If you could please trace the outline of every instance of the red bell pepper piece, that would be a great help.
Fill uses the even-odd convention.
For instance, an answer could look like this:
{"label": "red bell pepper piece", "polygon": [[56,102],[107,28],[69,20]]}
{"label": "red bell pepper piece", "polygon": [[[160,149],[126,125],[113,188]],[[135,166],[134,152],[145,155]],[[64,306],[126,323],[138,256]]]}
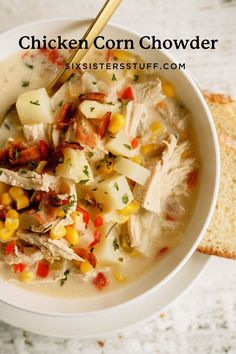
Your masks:
{"label": "red bell pepper piece", "polygon": [[6,245],[5,250],[5,252],[8,254],[13,254],[16,244],[16,240],[14,240],[10,242]]}
{"label": "red bell pepper piece", "polygon": [[98,231],[96,231],[94,235],[94,241],[88,246],[92,248],[97,244],[97,242],[98,244],[101,238],[101,233]]}
{"label": "red bell pepper piece", "polygon": [[83,221],[86,225],[87,226],[90,220],[90,218],[89,213],[85,210],[78,206],[77,206],[76,210],[80,213],[81,213],[83,217]]}
{"label": "red bell pepper piece", "polygon": [[135,139],[132,139],[131,144],[132,149],[136,149],[138,147],[139,143],[138,139],[137,138],[133,138]]}
{"label": "red bell pepper piece", "polygon": [[25,269],[27,266],[23,263],[17,263],[19,264],[15,264],[14,263],[13,268],[14,273],[22,273]]}
{"label": "red bell pepper piece", "polygon": [[37,266],[36,275],[42,278],[46,278],[48,276],[49,272],[49,266],[48,262],[43,260],[44,261],[40,261]]}
{"label": "red bell pepper piece", "polygon": [[97,261],[95,255],[87,250],[83,248],[75,248],[74,251],[77,255],[85,260],[87,260],[93,267],[94,269],[96,266]]}
{"label": "red bell pepper piece", "polygon": [[39,143],[40,149],[42,156],[43,159],[46,159],[48,157],[49,153],[49,148],[47,144],[44,140],[40,140]]}
{"label": "red bell pepper piece", "polygon": [[99,227],[103,225],[104,222],[102,217],[98,215],[98,216],[95,217],[94,221],[94,225],[95,227]]}
{"label": "red bell pepper piece", "polygon": [[128,87],[121,93],[120,98],[121,100],[132,101],[135,99],[133,91],[131,87],[130,86]]}
{"label": "red bell pepper piece", "polygon": [[96,276],[92,281],[93,284],[95,285],[97,289],[101,290],[105,287],[109,285],[109,281],[107,277],[103,274],[105,273],[99,272]]}
{"label": "red bell pepper piece", "polygon": [[101,139],[103,139],[104,138],[108,128],[110,121],[111,116],[111,112],[107,112],[102,119],[100,124],[98,128],[98,132],[97,132]]}
{"label": "red bell pepper piece", "polygon": [[198,178],[198,170],[194,170],[188,174],[187,179],[187,185],[189,189],[190,189],[194,188],[197,182]]}

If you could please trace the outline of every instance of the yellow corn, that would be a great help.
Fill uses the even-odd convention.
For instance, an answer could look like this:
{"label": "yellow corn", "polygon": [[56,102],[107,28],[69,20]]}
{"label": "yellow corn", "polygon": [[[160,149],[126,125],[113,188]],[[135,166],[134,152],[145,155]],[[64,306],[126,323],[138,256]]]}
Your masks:
{"label": "yellow corn", "polygon": [[134,55],[127,51],[121,50],[115,49],[117,50],[112,50],[112,55],[115,60],[119,60],[123,62],[131,62],[131,63],[136,61],[136,57]]}
{"label": "yellow corn", "polygon": [[0,240],[3,241],[9,241],[13,236],[14,238],[14,231],[10,230],[9,230],[5,227],[1,225],[0,230]]}
{"label": "yellow corn", "polygon": [[20,281],[28,283],[32,282],[32,281],[34,278],[34,274],[32,272],[28,271],[23,271],[23,272],[19,274],[19,277]]}
{"label": "yellow corn", "polygon": [[152,134],[159,135],[160,135],[166,132],[166,127],[160,122],[154,122],[150,125],[149,129],[150,127],[150,130],[154,133]]}
{"label": "yellow corn", "polygon": [[86,273],[92,270],[93,267],[92,266],[88,261],[85,261],[80,264],[80,268],[81,272]]}
{"label": "yellow corn", "polygon": [[30,204],[30,199],[25,195],[19,195],[16,199],[16,206],[17,210],[20,210],[25,208],[29,206]]}
{"label": "yellow corn", "polygon": [[127,205],[124,209],[120,210],[118,210],[118,213],[124,216],[126,216],[126,217],[136,213],[139,209],[139,207],[140,207],[138,202],[134,200],[135,201],[133,201]]}
{"label": "yellow corn", "polygon": [[9,193],[7,192],[2,194],[1,203],[3,206],[9,206],[11,205],[13,201]]}
{"label": "yellow corn", "polygon": [[110,165],[105,162],[101,165],[101,166],[99,170],[100,170],[100,172],[104,174],[108,174],[108,175],[112,173],[113,173],[113,165]]}
{"label": "yellow corn", "polygon": [[141,147],[141,150],[142,154],[147,155],[153,152],[153,150],[154,152],[156,148],[156,144],[152,143],[150,144],[146,144]]}
{"label": "yellow corn", "polygon": [[59,209],[57,212],[57,216],[60,218],[62,218],[66,215],[64,211],[65,210]]}
{"label": "yellow corn", "polygon": [[9,193],[11,197],[15,202],[19,196],[23,196],[24,194],[24,190],[22,188],[18,187],[12,187],[9,189]]}
{"label": "yellow corn", "polygon": [[47,161],[40,161],[35,170],[37,173],[42,174],[44,168],[47,163]]}
{"label": "yellow corn", "polygon": [[16,231],[19,227],[20,222],[19,221],[19,214],[16,210],[12,209],[8,211],[6,215],[5,224],[6,229],[12,231]]}
{"label": "yellow corn", "polygon": [[57,240],[63,238],[66,234],[66,228],[62,225],[54,227],[50,230],[50,237],[55,240]]}
{"label": "yellow corn", "polygon": [[132,158],[132,161],[136,163],[141,165],[142,161],[140,156],[136,156]]}
{"label": "yellow corn", "polygon": [[167,82],[163,82],[162,85],[162,90],[164,95],[168,97],[173,97],[175,94],[175,89],[172,83],[165,81]]}
{"label": "yellow corn", "polygon": [[66,229],[65,239],[69,242],[70,245],[74,246],[78,244],[79,242],[79,235],[77,231],[71,226],[67,226]]}
{"label": "yellow corn", "polygon": [[112,134],[116,134],[125,126],[125,122],[126,120],[124,115],[116,113],[112,115],[108,129]]}
{"label": "yellow corn", "polygon": [[113,273],[115,278],[117,281],[122,283],[123,282],[126,280],[125,278],[120,272],[116,271]]}

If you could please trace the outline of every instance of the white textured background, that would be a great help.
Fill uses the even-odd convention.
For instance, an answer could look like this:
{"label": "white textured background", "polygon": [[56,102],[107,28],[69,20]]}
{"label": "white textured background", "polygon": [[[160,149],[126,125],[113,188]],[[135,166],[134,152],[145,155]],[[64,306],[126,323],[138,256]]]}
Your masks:
{"label": "white textured background", "polygon": [[[101,354],[220,354],[236,354],[236,271],[235,262],[221,259],[212,258],[206,271],[186,294],[166,311],[145,324],[110,337],[91,340],[72,340],[54,339],[33,335],[6,325],[0,322],[0,354]],[[197,35],[206,38],[216,38],[220,40],[217,51],[201,50],[195,51],[187,50],[171,52],[181,60],[186,62],[188,68],[199,82],[201,86],[215,92],[222,92],[236,96],[236,0],[123,0],[123,4],[114,16],[113,21],[147,35],[158,35],[161,39],[170,38],[191,38]],[[0,32],[17,25],[30,21],[52,17],[65,16],[92,17],[102,5],[103,0],[0,0]]]}

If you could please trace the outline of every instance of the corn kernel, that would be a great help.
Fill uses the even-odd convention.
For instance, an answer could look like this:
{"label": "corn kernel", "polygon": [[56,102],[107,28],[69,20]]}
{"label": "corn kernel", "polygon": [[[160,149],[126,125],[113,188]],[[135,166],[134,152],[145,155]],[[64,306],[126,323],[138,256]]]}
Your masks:
{"label": "corn kernel", "polygon": [[129,216],[136,213],[139,209],[139,207],[140,207],[138,202],[134,200],[135,201],[133,201],[127,205],[124,209],[120,210],[118,210],[118,213],[124,216]]}
{"label": "corn kernel", "polygon": [[60,218],[62,218],[66,215],[64,211],[65,210],[59,209],[57,212],[57,216]]}
{"label": "corn kernel", "polygon": [[58,225],[60,226],[53,227],[50,231],[50,237],[55,240],[57,240],[63,238],[66,234],[66,228],[62,225]]}
{"label": "corn kernel", "polygon": [[155,151],[156,149],[156,144],[152,143],[151,144],[147,144],[142,146],[141,149],[142,154],[147,155]]}
{"label": "corn kernel", "polygon": [[100,169],[99,169],[101,173],[105,174],[109,174],[108,175],[112,173],[113,173],[113,165],[110,165],[105,162],[100,166]]}
{"label": "corn kernel", "polygon": [[120,272],[116,271],[113,273],[115,278],[117,281],[122,283],[123,282],[126,280],[125,278]]}
{"label": "corn kernel", "polygon": [[92,270],[93,267],[92,266],[88,261],[85,261],[80,264],[80,268],[81,272],[86,273]]}
{"label": "corn kernel", "polygon": [[162,85],[162,90],[164,95],[168,97],[173,97],[175,94],[175,89],[173,85],[169,82],[163,82]]}
{"label": "corn kernel", "polygon": [[159,135],[160,135],[166,132],[166,127],[160,122],[154,122],[150,125],[149,129],[150,127],[150,130],[154,133],[152,134]]}
{"label": "corn kernel", "polygon": [[10,230],[9,230],[5,227],[1,227],[0,230],[0,240],[3,241],[9,241],[13,236],[14,238],[14,231]]}
{"label": "corn kernel", "polygon": [[116,113],[112,115],[108,129],[112,134],[116,134],[125,126],[125,122],[126,120],[124,115]]}
{"label": "corn kernel", "polygon": [[9,193],[13,200],[16,201],[19,196],[23,196],[24,194],[24,192],[22,188],[18,187],[12,187],[9,189]]}
{"label": "corn kernel", "polygon": [[78,244],[79,242],[79,235],[77,231],[71,226],[67,226],[66,229],[66,233],[65,238],[69,243],[70,245],[74,246]]}
{"label": "corn kernel", "polygon": [[34,278],[34,274],[32,272],[28,271],[23,271],[23,272],[19,274],[19,277],[20,281],[28,283],[32,282],[32,281]]}
{"label": "corn kernel", "polygon": [[25,195],[21,195],[17,197],[16,202],[16,206],[17,210],[20,210],[25,208],[29,206],[30,204],[30,199]]}
{"label": "corn kernel", "polygon": [[7,230],[12,231],[16,231],[19,227],[19,223],[20,225],[19,217],[18,219],[14,218],[10,218],[8,216],[5,220],[5,226]]}
{"label": "corn kernel", "polygon": [[140,165],[141,165],[142,161],[140,156],[134,156],[132,159],[132,161]]}
{"label": "corn kernel", "polygon": [[35,170],[38,174],[42,174],[44,168],[47,163],[47,161],[40,161]]}
{"label": "corn kernel", "polygon": [[5,226],[4,222],[0,220],[0,230],[4,228]]}
{"label": "corn kernel", "polygon": [[112,50],[112,55],[115,60],[119,60],[123,62],[134,62],[136,61],[136,57],[134,55],[127,51],[122,50],[118,50],[118,49],[116,50]]}
{"label": "corn kernel", "polygon": [[7,193],[4,193],[2,194],[1,203],[3,206],[9,206],[11,205],[13,201],[9,193],[5,192]]}

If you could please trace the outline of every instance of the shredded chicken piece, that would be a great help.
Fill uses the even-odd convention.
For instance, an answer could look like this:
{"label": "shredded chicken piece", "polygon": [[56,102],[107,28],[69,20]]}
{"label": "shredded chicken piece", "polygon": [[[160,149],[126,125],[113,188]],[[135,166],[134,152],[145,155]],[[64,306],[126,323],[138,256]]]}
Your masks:
{"label": "shredded chicken piece", "polygon": [[138,84],[135,85],[134,88],[136,100],[139,103],[143,103],[146,105],[155,105],[163,100],[165,97],[161,92],[161,82],[159,78],[157,78],[154,80]]}
{"label": "shredded chicken piece", "polygon": [[17,254],[15,255],[6,255],[2,257],[5,263],[6,263],[9,265],[23,263],[30,267],[31,266],[35,265],[37,262],[41,261],[44,257],[44,256],[41,251],[37,251],[31,254],[30,256],[26,255],[19,251],[17,247],[16,248],[15,253]]}
{"label": "shredded chicken piece", "polygon": [[125,132],[131,137],[135,137],[137,134],[138,127],[141,120],[145,120],[147,116],[147,110],[144,104],[141,104],[130,101],[127,106],[126,111],[126,119]]}
{"label": "shredded chicken piece", "polygon": [[[184,182],[188,174],[193,170],[195,163],[195,159],[191,158],[185,159],[181,159],[182,154],[189,148],[189,144],[187,141],[177,146],[177,140],[174,135],[170,135],[170,142],[164,142],[167,146],[163,153],[161,160],[157,160],[150,162],[150,165],[145,165],[150,168],[151,173],[144,187],[137,184],[136,185],[133,190],[134,197],[139,201],[144,208],[155,213],[160,213],[163,203],[173,190],[183,182]],[[183,193],[185,188],[183,187]]]}
{"label": "shredded chicken piece", "polygon": [[59,240],[54,240],[49,238],[43,234],[38,233],[28,232],[24,230],[20,230],[17,232],[17,236],[21,239],[28,243],[36,246],[39,248],[46,259],[51,262],[59,259],[62,258],[69,260],[85,261],[80,257],[69,247],[67,242],[63,239]]}
{"label": "shredded chicken piece", "polygon": [[51,124],[47,124],[41,123],[39,124],[27,125],[23,125],[23,132],[26,139],[29,143],[36,142],[42,140],[43,140],[49,144],[51,143],[52,137],[52,128]]}

